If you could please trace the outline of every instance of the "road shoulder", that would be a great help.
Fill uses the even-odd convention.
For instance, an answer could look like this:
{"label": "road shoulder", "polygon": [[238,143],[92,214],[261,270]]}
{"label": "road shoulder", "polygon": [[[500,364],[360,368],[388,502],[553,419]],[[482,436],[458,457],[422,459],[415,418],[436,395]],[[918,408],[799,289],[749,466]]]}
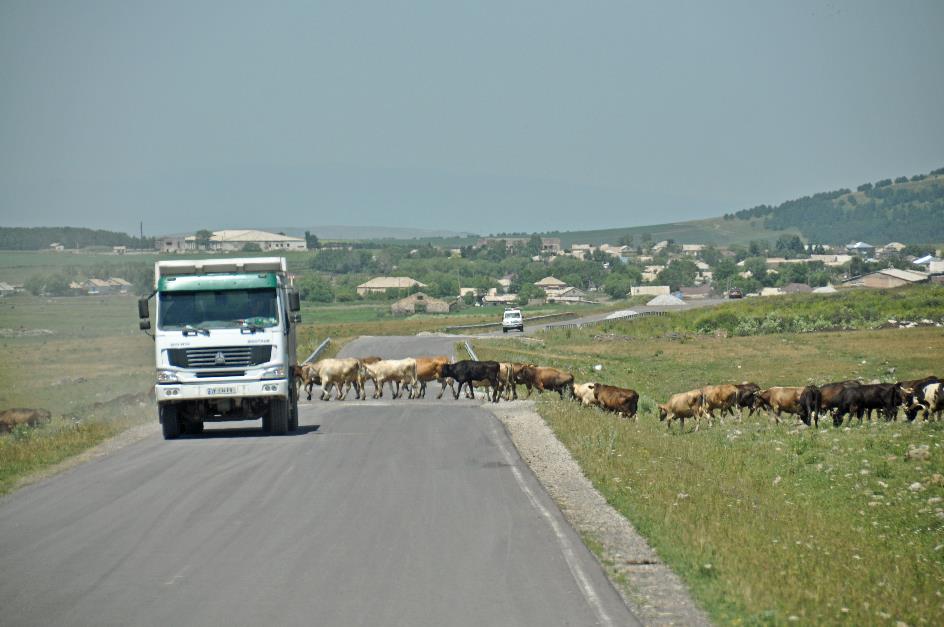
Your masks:
{"label": "road shoulder", "polygon": [[488,407],[502,423],[519,453],[557,504],[568,521],[581,536],[590,539],[595,546],[591,548],[626,604],[647,625],[669,624],[709,625],[710,621],[705,613],[695,605],[681,579],[667,567],[627,519],[610,506],[585,476],[576,462],[543,419],[535,410],[533,401],[514,401]]}

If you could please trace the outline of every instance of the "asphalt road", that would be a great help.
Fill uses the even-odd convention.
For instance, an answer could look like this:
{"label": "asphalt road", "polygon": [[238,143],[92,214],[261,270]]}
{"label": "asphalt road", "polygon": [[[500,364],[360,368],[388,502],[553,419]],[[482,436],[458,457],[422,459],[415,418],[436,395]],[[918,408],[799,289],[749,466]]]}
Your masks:
{"label": "asphalt road", "polygon": [[[205,434],[166,442],[154,436],[0,500],[0,622],[4,625],[378,625],[431,626],[636,624],[603,572],[518,455],[499,422],[476,401],[316,401],[302,405],[300,431],[285,437],[263,437],[256,422],[211,425]],[[345,352],[395,357],[416,354],[452,353],[453,338],[361,338]]]}

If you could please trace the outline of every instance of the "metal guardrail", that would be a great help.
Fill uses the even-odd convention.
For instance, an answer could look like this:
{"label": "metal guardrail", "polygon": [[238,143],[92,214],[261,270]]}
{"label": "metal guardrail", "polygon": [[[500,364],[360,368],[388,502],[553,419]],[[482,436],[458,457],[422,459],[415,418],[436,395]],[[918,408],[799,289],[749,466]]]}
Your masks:
{"label": "metal guardrail", "polygon": [[331,341],[330,337],[324,340],[313,352],[308,358],[301,363],[308,363],[315,359],[327,348]]}
{"label": "metal guardrail", "polygon": [[465,341],[464,346],[471,359],[478,362],[478,358],[469,341]]}
{"label": "metal guardrail", "polygon": [[[496,322],[492,322],[462,325],[458,325],[443,327],[444,331],[485,328],[490,327],[500,327],[503,322],[500,321]],[[562,312],[558,313],[546,314],[522,319],[526,323],[556,317],[573,316],[577,316],[577,312]]]}
{"label": "metal guardrail", "polygon": [[647,312],[639,312],[633,315],[623,316],[617,318],[605,319],[580,323],[575,322],[571,323],[565,323],[553,325],[548,325],[542,330],[545,331],[563,329],[578,329],[612,322],[632,320],[643,317],[658,316],[664,316],[668,313],[664,311],[649,311]]}

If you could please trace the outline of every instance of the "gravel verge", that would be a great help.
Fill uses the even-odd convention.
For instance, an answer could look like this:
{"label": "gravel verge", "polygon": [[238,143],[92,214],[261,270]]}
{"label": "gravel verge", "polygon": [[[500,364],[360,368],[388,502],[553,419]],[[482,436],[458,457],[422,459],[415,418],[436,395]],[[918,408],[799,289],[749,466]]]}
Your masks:
{"label": "gravel verge", "polygon": [[511,401],[488,407],[504,425],[519,453],[558,505],[570,524],[584,537],[592,540],[598,560],[630,609],[647,625],[711,625],[707,615],[694,603],[681,579],[667,567],[627,519],[611,507],[585,476],[577,463],[536,410],[533,401]]}

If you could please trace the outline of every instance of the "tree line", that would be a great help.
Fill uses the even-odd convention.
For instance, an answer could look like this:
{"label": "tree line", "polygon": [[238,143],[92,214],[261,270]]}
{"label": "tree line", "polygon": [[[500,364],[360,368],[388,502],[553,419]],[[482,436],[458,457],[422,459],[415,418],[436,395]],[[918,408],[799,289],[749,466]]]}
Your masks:
{"label": "tree line", "polygon": [[54,243],[60,243],[68,249],[75,249],[99,246],[103,247],[126,246],[130,249],[154,249],[155,238],[141,238],[132,236],[125,233],[76,227],[0,227],[0,250],[44,250]]}

